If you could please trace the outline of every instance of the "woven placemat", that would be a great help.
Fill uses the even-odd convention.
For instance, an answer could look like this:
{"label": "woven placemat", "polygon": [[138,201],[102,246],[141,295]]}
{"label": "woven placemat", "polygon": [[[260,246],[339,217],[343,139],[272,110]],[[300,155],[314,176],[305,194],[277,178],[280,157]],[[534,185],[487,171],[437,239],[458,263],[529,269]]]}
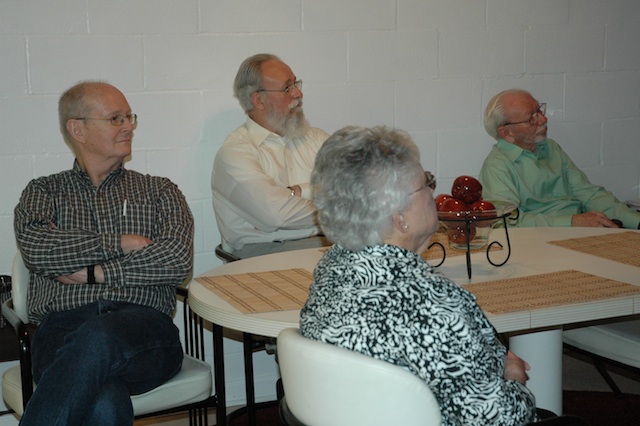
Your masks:
{"label": "woven placemat", "polygon": [[640,287],[617,281],[573,270],[566,270],[556,272],[517,278],[501,280],[465,285],[464,287],[476,296],[479,306],[485,311],[497,314],[520,311],[525,311],[551,307],[555,306],[621,297],[640,293]]}
{"label": "woven placemat", "polygon": [[[433,235],[431,239],[431,244],[436,243],[436,242],[441,244],[445,247],[446,253],[446,257],[452,257],[464,255],[466,254],[466,250],[461,250],[451,247],[449,239],[445,231],[439,231]],[[442,259],[443,255],[441,247],[436,244],[423,253],[422,252],[422,257],[427,260],[436,259]],[[470,253],[482,252],[486,252],[486,246],[479,249],[472,249]],[[503,249],[495,243],[491,248],[491,251]]]}
{"label": "woven placemat", "polygon": [[549,241],[549,244],[555,245],[615,261],[637,267],[640,267],[640,232],[626,231],[628,232],[614,233],[595,236],[553,241]]}
{"label": "woven placemat", "polygon": [[292,269],[240,274],[199,277],[195,280],[208,288],[243,313],[257,313],[301,309],[308,298],[308,291],[313,278],[311,272],[304,269],[296,268]]}

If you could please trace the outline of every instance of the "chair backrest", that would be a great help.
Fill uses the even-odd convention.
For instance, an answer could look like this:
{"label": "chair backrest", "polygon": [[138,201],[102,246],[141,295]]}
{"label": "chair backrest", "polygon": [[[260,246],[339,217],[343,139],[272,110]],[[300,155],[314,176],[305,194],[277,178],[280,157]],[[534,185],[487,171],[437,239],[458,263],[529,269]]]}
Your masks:
{"label": "chair backrest", "polygon": [[288,408],[297,419],[308,426],[320,425],[347,426],[382,424],[389,425],[441,425],[440,411],[435,397],[426,383],[410,372],[390,363],[329,344],[308,339],[300,335],[298,329],[289,328],[282,331],[277,338],[277,353],[283,387]]}
{"label": "chair backrest", "polygon": [[12,302],[14,310],[24,323],[29,323],[28,316],[27,296],[30,277],[30,273],[24,263],[20,252],[17,252],[14,258],[12,270]]}

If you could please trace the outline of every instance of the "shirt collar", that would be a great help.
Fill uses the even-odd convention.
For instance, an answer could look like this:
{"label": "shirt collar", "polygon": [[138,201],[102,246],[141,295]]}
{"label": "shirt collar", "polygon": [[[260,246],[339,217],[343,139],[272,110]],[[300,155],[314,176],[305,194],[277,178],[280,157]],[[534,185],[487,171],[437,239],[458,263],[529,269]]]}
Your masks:
{"label": "shirt collar", "polygon": [[546,138],[544,141],[537,143],[535,152],[528,151],[521,148],[520,147],[501,138],[497,142],[497,147],[510,161],[514,162],[521,156],[530,156],[534,157],[538,159],[543,159],[547,157],[548,151],[548,144]]}
{"label": "shirt collar", "polygon": [[[91,180],[87,173],[81,169],[76,158],[73,165],[73,170],[81,181],[89,187],[93,187]],[[119,177],[124,173],[124,167],[122,163],[118,168],[112,171],[103,181],[100,186],[113,182],[116,182]]]}
{"label": "shirt collar", "polygon": [[280,141],[284,144],[284,140],[281,136],[274,133],[265,128],[256,122],[251,118],[247,116],[246,126],[248,130],[252,143],[257,147],[263,143],[267,138],[271,138],[275,140]]}

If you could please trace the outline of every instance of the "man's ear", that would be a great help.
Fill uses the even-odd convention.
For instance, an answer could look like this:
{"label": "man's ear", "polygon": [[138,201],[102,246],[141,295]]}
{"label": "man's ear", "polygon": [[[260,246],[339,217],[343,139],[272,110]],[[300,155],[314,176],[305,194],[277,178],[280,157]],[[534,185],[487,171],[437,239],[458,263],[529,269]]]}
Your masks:
{"label": "man's ear", "polygon": [[69,119],[66,124],[66,128],[69,133],[73,139],[83,144],[85,140],[84,130],[84,126],[81,125],[80,120],[73,119]]}
{"label": "man's ear", "polygon": [[510,142],[514,141],[511,135],[511,133],[507,126],[501,126],[497,128],[497,130],[498,136],[506,141]]}
{"label": "man's ear", "polygon": [[252,103],[255,109],[259,109],[261,110],[265,108],[265,106],[260,92],[252,92],[251,97]]}

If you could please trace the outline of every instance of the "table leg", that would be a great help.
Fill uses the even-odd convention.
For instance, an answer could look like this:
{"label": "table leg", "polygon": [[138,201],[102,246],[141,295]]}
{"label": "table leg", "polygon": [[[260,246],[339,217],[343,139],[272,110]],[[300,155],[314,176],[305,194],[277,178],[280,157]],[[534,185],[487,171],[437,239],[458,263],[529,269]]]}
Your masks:
{"label": "table leg", "polygon": [[253,426],[256,424],[256,417],[255,396],[254,385],[253,362],[253,352],[254,342],[252,336],[247,333],[243,333],[244,362],[245,370],[246,407],[248,420],[248,425]]}
{"label": "table leg", "polygon": [[537,407],[549,410],[558,415],[562,415],[562,330],[552,330],[532,333],[515,336],[509,339],[510,350],[529,363],[532,369],[528,372],[529,378],[526,386],[535,394]]}
{"label": "table leg", "polygon": [[226,398],[225,383],[224,360],[223,335],[223,327],[212,323],[213,346],[214,362],[214,382],[216,398],[216,425],[221,426],[226,425]]}

